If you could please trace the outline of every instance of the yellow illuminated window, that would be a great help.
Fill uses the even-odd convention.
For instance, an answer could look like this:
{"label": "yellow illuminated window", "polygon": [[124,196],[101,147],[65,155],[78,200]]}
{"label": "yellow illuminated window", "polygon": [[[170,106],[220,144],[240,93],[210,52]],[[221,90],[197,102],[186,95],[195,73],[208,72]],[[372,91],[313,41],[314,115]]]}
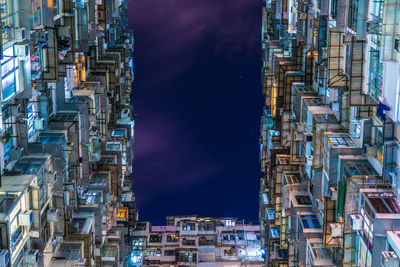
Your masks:
{"label": "yellow illuminated window", "polygon": [[[13,0],[0,0],[0,7],[1,11],[0,13],[1,23],[3,27],[12,25],[12,13],[13,15],[12,8],[13,10],[12,5]],[[3,41],[5,41],[9,39],[9,29],[7,30],[2,30],[2,35]]]}
{"label": "yellow illuminated window", "polygon": [[126,211],[128,210],[124,209],[119,209],[121,210],[118,210],[117,218],[125,218],[126,216]]}
{"label": "yellow illuminated window", "polygon": [[29,6],[31,10],[31,11],[30,21],[31,27],[38,27],[41,23],[41,4],[40,0],[29,0]]}

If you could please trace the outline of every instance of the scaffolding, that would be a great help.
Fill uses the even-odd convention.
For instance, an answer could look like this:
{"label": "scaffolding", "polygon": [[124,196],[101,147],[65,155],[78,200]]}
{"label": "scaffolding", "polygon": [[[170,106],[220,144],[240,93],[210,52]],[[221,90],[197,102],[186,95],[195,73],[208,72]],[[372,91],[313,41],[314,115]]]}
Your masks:
{"label": "scaffolding", "polygon": [[341,236],[337,237],[332,235],[330,225],[336,222],[335,217],[335,213],[336,201],[333,200],[328,197],[324,197],[324,214],[323,235],[323,245],[326,247],[341,247],[342,245],[343,239]]}
{"label": "scaffolding", "polygon": [[343,65],[344,67],[344,55],[343,50],[344,42],[343,44],[344,35],[342,31],[335,28],[330,28],[328,36],[328,45],[327,52],[328,56],[327,73],[327,85],[330,89],[331,87],[338,88],[347,88],[348,84],[348,79],[344,72]]}
{"label": "scaffolding", "polygon": [[272,101],[276,102],[276,99],[272,100],[273,94],[274,78],[273,74],[269,72],[264,67],[263,72],[262,88],[265,98],[265,106],[267,110],[267,115],[270,115],[274,117],[276,113],[276,106],[274,110],[273,108]]}
{"label": "scaffolding", "polygon": [[314,115],[315,121],[313,129],[313,156],[312,165],[313,169],[323,168],[323,156],[324,136],[325,132],[330,131],[337,131],[340,129],[340,125],[336,119],[335,115],[329,114],[318,114]]}
{"label": "scaffolding", "polygon": [[[347,49],[350,49],[349,80],[349,106],[365,106],[370,107],[377,106],[377,104],[370,96],[365,93],[366,82],[365,73],[366,71],[364,66],[365,64],[365,55],[367,51],[366,47],[367,45],[366,40],[358,40],[352,35],[350,43],[346,44]],[[370,114],[370,109],[368,115]]]}

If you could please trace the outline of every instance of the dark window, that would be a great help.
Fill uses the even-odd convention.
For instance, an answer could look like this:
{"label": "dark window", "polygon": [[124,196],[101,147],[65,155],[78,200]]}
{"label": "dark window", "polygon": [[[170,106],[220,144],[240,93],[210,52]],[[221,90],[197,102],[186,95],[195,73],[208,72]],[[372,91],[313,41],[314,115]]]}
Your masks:
{"label": "dark window", "polygon": [[357,27],[357,23],[358,7],[358,0],[353,0],[349,1],[348,19],[348,27],[355,31],[356,31]]}
{"label": "dark window", "polygon": [[331,17],[335,19],[336,19],[337,11],[337,0],[332,0],[331,3]]}
{"label": "dark window", "polygon": [[145,230],[146,228],[146,223],[142,223],[138,222],[137,224],[136,222],[136,230]]}
{"label": "dark window", "polygon": [[162,241],[162,235],[158,234],[152,234],[151,236],[150,234],[149,241],[149,242],[153,242],[158,243]]}
{"label": "dark window", "polygon": [[301,205],[311,205],[311,201],[309,197],[307,196],[297,196],[295,197],[298,204]]}
{"label": "dark window", "polygon": [[213,237],[200,237],[198,241],[199,242],[199,246],[214,246],[215,244],[215,238]]}
{"label": "dark window", "polygon": [[183,245],[190,246],[195,246],[196,244],[195,240],[189,239],[183,239],[182,242]]}
{"label": "dark window", "polygon": [[175,250],[165,250],[164,252],[164,256],[174,256],[175,254]]}
{"label": "dark window", "polygon": [[399,54],[400,52],[400,39],[396,38],[395,37],[394,44],[394,48]]}

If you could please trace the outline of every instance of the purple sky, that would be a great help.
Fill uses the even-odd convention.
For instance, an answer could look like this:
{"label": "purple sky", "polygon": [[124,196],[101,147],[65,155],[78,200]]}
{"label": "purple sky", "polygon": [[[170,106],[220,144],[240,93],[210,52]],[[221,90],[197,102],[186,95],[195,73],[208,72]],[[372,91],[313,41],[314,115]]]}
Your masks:
{"label": "purple sky", "polygon": [[259,125],[262,108],[260,81],[261,56],[260,49],[261,0],[131,0],[129,4],[129,25],[135,32],[135,77],[133,97],[136,112],[134,176],[137,203],[140,220],[151,220],[154,224],[163,223],[166,215],[183,214],[197,214],[205,216],[232,216],[252,220],[257,220],[259,183],[258,144]]}

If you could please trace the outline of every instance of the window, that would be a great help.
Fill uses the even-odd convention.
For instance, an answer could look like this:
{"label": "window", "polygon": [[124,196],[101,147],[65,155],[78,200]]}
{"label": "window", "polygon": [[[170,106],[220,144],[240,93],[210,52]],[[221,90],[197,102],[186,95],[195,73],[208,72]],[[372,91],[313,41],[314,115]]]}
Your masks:
{"label": "window", "polygon": [[396,38],[394,40],[394,50],[398,53],[400,53],[400,39]]}
{"label": "window", "polygon": [[146,251],[147,256],[161,256],[161,249],[151,249],[151,248]]}
{"label": "window", "polygon": [[182,243],[182,245],[189,246],[195,246],[196,244],[196,240],[183,238]]}
{"label": "window", "polygon": [[349,75],[351,72],[351,58],[352,46],[348,44],[346,45],[345,46],[345,53],[346,51],[345,60],[345,68],[344,70],[345,74]]}
{"label": "window", "polygon": [[193,222],[183,222],[183,230],[188,231],[194,231],[195,229],[195,223]]}
{"label": "window", "polygon": [[22,230],[23,231],[21,226],[20,226],[12,233],[11,240],[11,247],[12,251],[14,251],[18,244],[22,239],[23,234]]}
{"label": "window", "polygon": [[197,261],[197,254],[193,252],[180,252],[178,255],[178,261],[181,262],[192,262],[196,263]]}
{"label": "window", "polygon": [[215,229],[215,224],[212,222],[201,222],[198,224],[199,230],[200,231],[214,231]]}
{"label": "window", "polygon": [[240,241],[243,241],[244,239],[244,231],[239,231],[237,232],[238,236],[238,240]]}
{"label": "window", "polygon": [[41,6],[40,1],[36,0],[29,0],[29,5],[32,6],[32,12],[30,18],[30,24],[32,28],[37,27],[41,24]]}
{"label": "window", "polygon": [[215,238],[213,237],[200,237],[198,241],[199,242],[199,246],[214,246],[215,244]]}
{"label": "window", "polygon": [[32,103],[28,102],[28,106],[27,123],[28,133],[28,137],[31,138],[35,132],[34,122],[37,117],[38,112],[36,112],[35,107],[36,106]]}
{"label": "window", "polygon": [[162,235],[160,234],[152,234],[151,236],[150,234],[149,241],[149,242],[158,243],[160,243],[162,240]]}
{"label": "window", "polygon": [[273,238],[279,238],[280,236],[280,229],[276,227],[277,228],[271,228],[270,231],[270,237]]}
{"label": "window", "polygon": [[[330,248],[319,247],[311,249],[314,256],[314,258],[319,259],[332,259],[332,252]],[[321,244],[320,244],[321,246],[323,245]]]}
{"label": "window", "polygon": [[370,57],[369,72],[369,80],[368,82],[370,95],[376,99],[377,99],[382,95],[383,73],[383,65],[380,61],[380,52],[378,51],[371,51],[369,57]]}
{"label": "window", "polygon": [[235,235],[233,234],[225,234],[222,236],[222,240],[225,241],[234,241],[235,239]]}
{"label": "window", "polygon": [[167,237],[167,242],[179,242],[179,234],[168,234]]}
{"label": "window", "polygon": [[16,79],[18,78],[18,70],[14,71],[16,72],[12,72],[2,77],[2,91],[3,95],[2,96],[2,100],[5,101],[9,100],[12,96],[14,96],[17,90],[17,83]]}
{"label": "window", "polygon": [[[1,22],[3,26],[11,26],[13,23],[13,4],[14,0],[0,0],[1,12]],[[9,40],[9,29],[8,31],[7,27],[3,27],[7,30],[2,30],[2,35],[3,41],[5,40]]]}
{"label": "window", "polygon": [[230,220],[226,220],[225,222],[225,226],[230,227],[231,226],[235,226],[235,221]]}
{"label": "window", "polygon": [[371,41],[375,44],[379,46],[381,45],[382,35],[381,35],[383,12],[383,1],[373,1],[372,3],[372,7],[370,10],[370,14],[372,19],[367,25],[367,30],[371,37]]}
{"label": "window", "polygon": [[310,205],[312,204],[310,198],[307,196],[295,196],[296,200],[299,205]]}
{"label": "window", "polygon": [[275,217],[275,210],[273,209],[267,209],[266,212],[267,212],[267,216],[268,220],[273,220]]}
{"label": "window", "polygon": [[164,256],[174,256],[175,254],[175,250],[165,250],[164,252]]}
{"label": "window", "polygon": [[348,18],[348,27],[355,31],[357,30],[357,26],[358,8],[358,0],[351,0],[353,1],[349,1]]}
{"label": "window", "polygon": [[79,244],[61,244],[61,245],[57,252],[56,257],[62,258],[68,260],[75,260],[79,258],[81,253],[81,245]]}
{"label": "window", "polygon": [[302,225],[304,229],[310,229],[321,228],[321,226],[318,219],[316,215],[310,214],[312,215],[300,215],[300,220]]}
{"label": "window", "polygon": [[145,238],[143,237],[135,237],[132,242],[132,246],[135,248],[138,247],[136,248],[141,248],[143,247],[145,242],[144,243]]}
{"label": "window", "polygon": [[109,151],[120,151],[121,149],[121,143],[119,142],[107,142],[106,146],[106,150]]}
{"label": "window", "polygon": [[331,17],[335,19],[336,19],[337,11],[337,0],[332,0],[331,3]]}
{"label": "window", "polygon": [[111,136],[116,137],[126,137],[126,131],[122,129],[118,129],[116,130],[112,130]]}
{"label": "window", "polygon": [[237,252],[235,247],[232,247],[232,248],[224,250],[224,256],[237,256]]}

